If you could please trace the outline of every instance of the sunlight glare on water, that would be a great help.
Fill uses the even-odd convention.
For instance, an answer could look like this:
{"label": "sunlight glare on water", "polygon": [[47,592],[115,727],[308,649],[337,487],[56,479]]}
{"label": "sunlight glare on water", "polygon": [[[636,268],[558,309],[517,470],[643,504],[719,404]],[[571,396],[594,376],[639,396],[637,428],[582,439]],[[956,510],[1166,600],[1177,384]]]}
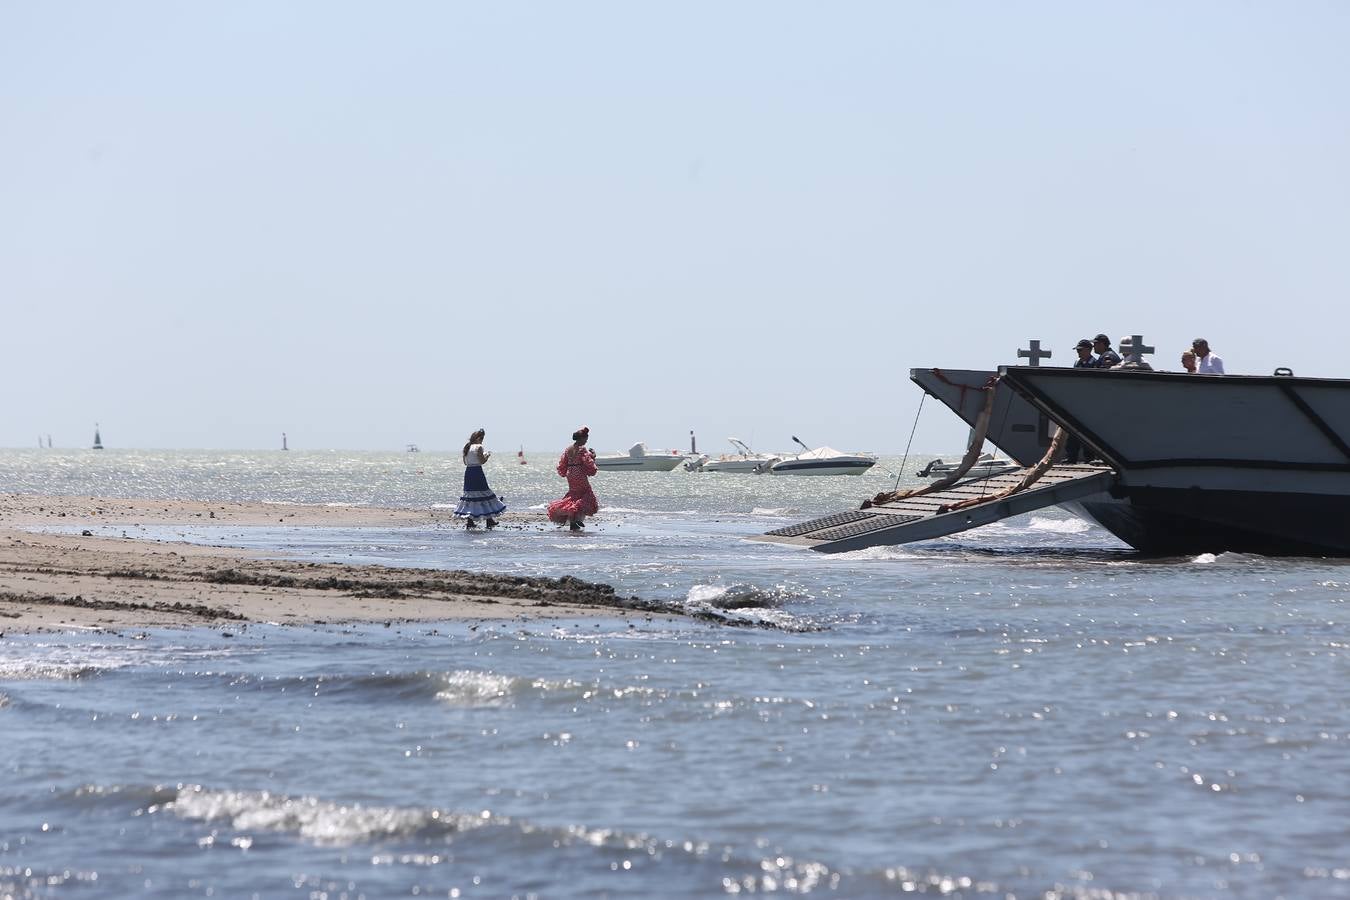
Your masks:
{"label": "sunlight glare on water", "polygon": [[[1344,811],[1350,807],[1350,711],[1341,695],[1350,638],[1343,616],[1350,588],[1345,562],[1226,554],[1144,560],[1095,526],[1053,508],[939,541],[828,556],[744,539],[810,515],[841,510],[890,485],[890,476],[808,479],[675,473],[596,477],[603,512],[581,538],[529,517],[471,536],[448,522],[400,529],[131,525],[131,536],[243,546],[308,559],[587,577],[681,609],[718,608],[744,628],[668,615],[610,619],[211,629],[6,637],[0,641],[0,766],[10,790],[0,802],[0,895],[47,896],[95,888],[99,895],[172,897],[304,893],[460,896],[688,896],[775,892],[878,898],[908,892],[952,896],[1350,896]],[[16,491],[409,506],[454,502],[458,463],[435,455],[112,453],[93,462],[7,450],[0,469]],[[562,489],[543,459],[528,473],[502,466],[488,473],[516,513],[538,508]]]}

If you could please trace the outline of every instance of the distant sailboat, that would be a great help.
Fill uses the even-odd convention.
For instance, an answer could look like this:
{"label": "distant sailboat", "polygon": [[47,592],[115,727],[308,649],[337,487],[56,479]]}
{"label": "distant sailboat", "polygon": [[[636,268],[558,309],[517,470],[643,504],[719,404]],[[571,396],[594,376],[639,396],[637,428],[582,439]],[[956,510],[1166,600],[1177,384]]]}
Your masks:
{"label": "distant sailboat", "polygon": [[98,423],[96,423],[95,435],[92,449],[99,450],[104,449],[101,440],[100,432]]}
{"label": "distant sailboat", "polygon": [[527,465],[527,461],[523,453],[523,446],[522,444],[519,450],[518,449],[517,458],[518,464],[523,465]]}
{"label": "distant sailboat", "polygon": [[420,452],[420,449],[416,443],[408,443],[406,446],[406,452],[413,453]]}
{"label": "distant sailboat", "polygon": [[283,431],[282,438],[282,451],[288,451],[287,435]]}

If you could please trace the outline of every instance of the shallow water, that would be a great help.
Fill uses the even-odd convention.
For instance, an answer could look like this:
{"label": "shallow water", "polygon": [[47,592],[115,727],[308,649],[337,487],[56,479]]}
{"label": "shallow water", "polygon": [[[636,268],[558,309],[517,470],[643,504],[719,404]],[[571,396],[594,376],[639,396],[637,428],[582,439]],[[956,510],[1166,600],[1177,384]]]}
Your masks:
{"label": "shallow water", "polygon": [[[6,637],[0,645],[0,894],[116,896],[699,896],[753,891],[883,897],[910,891],[949,895],[1350,896],[1347,662],[1350,567],[1341,562],[1222,555],[1143,561],[1098,528],[1051,510],[938,542],[829,557],[743,538],[815,513],[838,510],[888,485],[888,476],[814,479],[631,473],[596,478],[605,512],[582,537],[531,524],[472,536],[458,529],[128,529],[142,537],[253,546],[308,558],[589,577],[646,597],[729,609],[753,627],[713,626],[681,618],[300,628],[264,626],[96,635]],[[348,466],[291,464],[284,491],[257,456],[146,454],[126,466],[72,463],[63,489],[33,452],[0,454],[0,473],[25,490],[222,499],[265,499],[412,505],[442,502],[453,468],[414,475],[397,454],[363,456]],[[518,511],[544,503],[562,479],[503,468],[488,474]]]}

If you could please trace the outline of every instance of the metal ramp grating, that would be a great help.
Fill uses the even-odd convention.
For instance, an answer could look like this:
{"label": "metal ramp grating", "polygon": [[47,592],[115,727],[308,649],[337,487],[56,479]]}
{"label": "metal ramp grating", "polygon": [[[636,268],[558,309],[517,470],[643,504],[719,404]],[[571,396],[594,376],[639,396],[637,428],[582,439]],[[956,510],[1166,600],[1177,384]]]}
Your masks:
{"label": "metal ramp grating", "polygon": [[[962,481],[944,490],[917,497],[899,499],[863,510],[850,510],[773,530],[756,539],[792,544],[828,553],[841,552],[874,546],[893,545],[945,536],[1026,512],[1104,492],[1115,482],[1115,472],[1101,466],[1065,466],[1049,468],[1037,482],[1021,491],[1006,496],[1001,492],[1022,482],[1024,470]],[[954,511],[951,507],[964,501],[975,501]]]}
{"label": "metal ramp grating", "polygon": [[860,522],[877,517],[877,513],[856,510],[831,515],[767,532],[767,535],[782,537],[799,537],[816,531]]}
{"label": "metal ramp grating", "polygon": [[918,520],[922,516],[912,515],[878,514],[870,517],[870,520],[861,520],[810,533],[814,539],[822,541],[833,541],[857,536]]}

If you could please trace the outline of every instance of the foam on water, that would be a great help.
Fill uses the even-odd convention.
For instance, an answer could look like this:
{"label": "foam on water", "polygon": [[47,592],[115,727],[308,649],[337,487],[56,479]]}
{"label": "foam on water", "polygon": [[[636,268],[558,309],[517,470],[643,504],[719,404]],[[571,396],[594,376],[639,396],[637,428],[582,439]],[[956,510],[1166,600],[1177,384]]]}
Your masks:
{"label": "foam on water", "polygon": [[1030,530],[1068,534],[1082,534],[1093,528],[1092,524],[1080,518],[1053,518],[1033,515],[1027,526]]}
{"label": "foam on water", "polygon": [[0,680],[73,680],[89,678],[111,671],[147,665],[177,665],[186,661],[223,658],[235,654],[234,648],[179,645],[162,646],[130,639],[119,642],[107,642],[107,637],[101,634],[90,642],[64,637],[55,640],[39,635],[13,638],[0,643]]}
{"label": "foam on water", "polygon": [[11,659],[0,661],[0,679],[7,680],[75,680],[96,675],[108,668],[69,661],[43,662],[31,662]]}
{"label": "foam on water", "polygon": [[[559,543],[551,544],[552,548],[560,551],[571,552],[585,552],[604,550],[606,545],[593,542],[586,542],[582,535],[569,536],[569,539]],[[594,530],[589,530],[583,534],[593,534]]]}
{"label": "foam on water", "polygon": [[[430,807],[398,807],[339,803],[310,796],[293,797],[262,791],[210,789],[200,785],[184,785],[169,801],[144,808],[149,815],[171,812],[181,819],[225,826],[236,834],[225,836],[214,830],[198,839],[197,846],[208,849],[222,842],[241,850],[256,849],[258,832],[290,835],[316,846],[349,847],[374,843],[415,843],[443,850],[378,852],[370,858],[371,865],[439,866],[454,859],[446,850],[466,834],[498,832],[497,842],[534,854],[557,854],[572,849],[598,852],[601,859],[622,859],[613,869],[630,870],[636,864],[660,868],[663,862],[687,860],[700,868],[715,867],[726,872],[717,880],[723,893],[809,893],[818,888],[839,889],[844,877],[823,863],[779,853],[757,859],[744,857],[703,840],[661,838],[651,834],[573,824],[547,825],[494,813],[488,809],[466,812]],[[921,885],[931,882],[949,894],[946,884],[970,889],[972,880],[929,873],[913,876]],[[886,870],[881,879],[893,882],[908,875],[904,868]]]}
{"label": "foam on water", "polygon": [[810,631],[820,627],[807,619],[793,615],[778,608],[790,598],[805,596],[789,589],[764,590],[748,584],[716,585],[701,584],[690,587],[683,606],[684,612],[697,615],[711,615],[725,624],[758,626],[793,631]]}
{"label": "foam on water", "polygon": [[696,584],[689,589],[686,599],[691,603],[703,603],[719,609],[735,609],[780,607],[790,602],[810,599],[810,594],[803,590],[784,586],[767,589],[745,583],[727,584]]}
{"label": "foam on water", "polygon": [[929,555],[920,550],[913,549],[914,545],[896,545],[894,546],[878,546],[840,553],[832,554],[830,558],[837,562],[845,563],[863,561],[895,561],[921,559],[925,558]]}
{"label": "foam on water", "polygon": [[350,845],[379,839],[456,832],[503,822],[486,811],[476,814],[446,812],[435,808],[405,808],[336,803],[305,796],[293,798],[264,791],[208,789],[198,784],[179,788],[174,799],[162,807],[183,818],[207,822],[223,820],[235,831],[263,831],[289,833],[318,844],[331,845]]}

